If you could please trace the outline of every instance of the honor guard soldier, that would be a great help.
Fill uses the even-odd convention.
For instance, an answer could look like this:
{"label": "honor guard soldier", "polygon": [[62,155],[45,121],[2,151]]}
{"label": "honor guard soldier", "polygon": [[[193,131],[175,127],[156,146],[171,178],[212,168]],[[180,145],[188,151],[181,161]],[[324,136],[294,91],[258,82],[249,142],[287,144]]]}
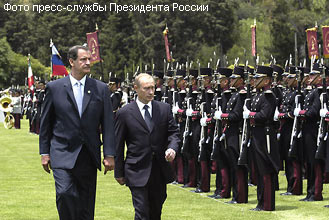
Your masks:
{"label": "honor guard soldier", "polygon": [[213,117],[215,121],[215,126],[213,138],[213,146],[211,157],[212,160],[216,161],[216,188],[213,195],[209,195],[208,197],[217,199],[222,198],[230,198],[231,186],[229,171],[229,157],[225,145],[222,140],[224,136],[223,129],[224,127],[221,118],[222,113],[226,111],[229,100],[231,96],[230,83],[230,77],[232,74],[233,69],[221,67],[217,69],[218,77],[219,78],[217,83],[218,89],[217,93],[214,98],[212,104],[212,109],[214,110]]}
{"label": "honor guard soldier", "polygon": [[198,150],[198,146],[200,135],[200,118],[197,113],[197,101],[199,93],[198,88],[198,70],[194,69],[189,70],[190,77],[189,82],[189,92],[188,90],[189,96],[186,102],[186,109],[185,111],[186,119],[189,123],[183,127],[186,129],[185,139],[183,138],[182,148],[182,152],[186,158],[188,162],[187,171],[188,174],[187,179],[188,182],[183,187],[197,187],[197,168]]}
{"label": "honor guard soldier", "polygon": [[259,211],[263,210],[270,211],[275,210],[275,178],[274,176],[278,174],[280,161],[278,147],[275,132],[273,120],[276,104],[276,98],[274,94],[271,90],[271,81],[273,70],[271,67],[265,66],[258,66],[255,77],[255,87],[257,90],[257,94],[252,98],[250,110],[244,107],[243,116],[245,118],[249,118],[251,127],[251,144],[253,148],[253,158],[258,175],[257,188],[257,196],[258,202],[257,207],[251,210]]}
{"label": "honor guard soldier", "polygon": [[[292,134],[294,123],[294,115],[293,113],[297,102],[300,98],[297,94],[297,87],[296,66],[289,66],[289,72],[290,72],[287,76],[287,90],[284,95],[282,103],[279,110],[278,118],[280,121],[280,137],[279,142],[281,159],[285,161],[285,173],[287,181],[287,190],[285,193],[281,193],[281,195],[302,195],[302,175],[301,171],[302,157],[302,152],[301,148],[296,147],[297,151],[294,156],[289,155],[289,150],[291,147]],[[300,140],[301,139],[297,139],[297,145],[301,145]],[[296,121],[295,124],[296,127]]]}
{"label": "honor guard soldier", "polygon": [[208,131],[208,130],[211,125],[211,120],[208,120],[208,118],[211,114],[211,104],[214,94],[212,87],[212,72],[213,72],[211,68],[200,68],[201,82],[201,93],[198,100],[199,106],[199,111],[193,113],[199,115],[201,128],[200,129],[200,136],[198,145],[199,151],[198,150],[199,173],[198,184],[197,188],[193,192],[199,193],[206,192],[210,192],[210,166],[211,160],[210,162],[211,147],[210,143],[212,143],[211,136]]}
{"label": "honor guard soldier", "polygon": [[164,74],[163,72],[158,70],[154,70],[153,77],[154,75],[155,81],[155,95],[154,100],[159,101],[163,100],[162,99],[162,97],[164,93],[163,80]]}
{"label": "honor guard soldier", "polygon": [[[186,109],[185,103],[186,91],[186,83],[185,79],[186,75],[186,70],[177,69],[176,74],[176,86],[175,91],[174,95],[175,95],[174,101],[172,109],[173,114],[175,115],[176,121],[180,129],[180,138],[182,141],[185,127],[185,122],[186,118],[183,117],[183,109]],[[180,151],[176,153],[176,158],[171,163],[176,178],[174,183],[184,184],[184,169],[183,156],[180,149]],[[181,141],[179,149],[183,148],[182,147],[182,143]]]}
{"label": "honor guard soldier", "polygon": [[294,111],[295,116],[303,119],[302,134],[302,140],[304,159],[306,164],[307,186],[307,196],[300,201],[319,201],[323,200],[322,194],[323,180],[323,166],[320,160],[315,159],[315,154],[317,147],[317,141],[320,116],[319,114],[321,106],[320,103],[320,92],[318,87],[322,86],[321,85],[321,81],[320,68],[318,63],[315,63],[310,73],[310,80],[309,82],[313,89],[309,91],[306,95],[303,103],[302,108],[297,107]]}
{"label": "honor guard soldier", "polygon": [[229,203],[248,203],[248,171],[245,166],[238,166],[238,160],[240,153],[240,149],[241,131],[243,107],[246,96],[246,92],[244,88],[244,71],[243,67],[236,66],[233,71],[232,75],[230,77],[230,85],[232,94],[227,104],[226,108],[221,116],[222,122],[224,125],[224,131],[225,137],[223,141],[224,148],[226,149],[228,157],[227,164],[229,171],[229,188],[233,187],[232,188],[233,194],[232,199]]}
{"label": "honor guard soldier", "polygon": [[35,91],[33,111],[34,111],[32,119],[32,124],[34,124],[34,132],[37,134],[41,133],[40,132],[40,126],[41,108],[44,99],[45,93],[45,81],[43,80],[39,80],[37,81],[36,82],[36,87]]}
{"label": "honor guard soldier", "polygon": [[108,87],[110,91],[110,97],[112,104],[113,113],[117,112],[121,106],[121,103],[122,95],[119,90],[118,92],[119,87],[120,79],[115,77],[111,77],[108,84]]}
{"label": "honor guard soldier", "polygon": [[[320,98],[321,104],[320,116],[323,121],[324,119],[324,126],[327,126],[325,132],[324,130],[322,131],[324,136],[323,137],[325,141],[325,147],[323,151],[322,150],[323,156],[320,158],[324,160],[325,164],[324,170],[326,174],[329,172],[329,142],[327,136],[328,138],[328,130],[329,114],[329,110],[328,112],[329,106],[328,90],[329,80],[329,67],[325,66],[321,67],[326,69],[321,71],[325,71],[326,89],[326,95],[324,95]],[[316,153],[317,153],[321,152],[318,148]],[[324,207],[329,208],[329,205],[325,205]],[[324,93],[324,91],[321,92]]]}

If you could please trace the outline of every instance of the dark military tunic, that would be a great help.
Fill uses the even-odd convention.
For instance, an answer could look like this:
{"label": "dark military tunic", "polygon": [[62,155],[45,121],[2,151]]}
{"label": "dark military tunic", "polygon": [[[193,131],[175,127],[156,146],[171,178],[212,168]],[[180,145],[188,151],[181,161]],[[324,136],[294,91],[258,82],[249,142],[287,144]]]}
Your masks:
{"label": "dark military tunic", "polygon": [[[273,120],[276,104],[276,98],[273,93],[269,90],[257,93],[253,98],[251,103],[251,107],[250,111],[255,113],[250,120],[251,126],[251,143],[253,147],[254,152],[253,157],[257,167],[260,175],[275,173],[279,171],[280,158],[279,154],[278,145],[275,132],[273,125]],[[267,146],[268,139],[270,146]],[[268,152],[268,147],[270,148],[270,152]]]}

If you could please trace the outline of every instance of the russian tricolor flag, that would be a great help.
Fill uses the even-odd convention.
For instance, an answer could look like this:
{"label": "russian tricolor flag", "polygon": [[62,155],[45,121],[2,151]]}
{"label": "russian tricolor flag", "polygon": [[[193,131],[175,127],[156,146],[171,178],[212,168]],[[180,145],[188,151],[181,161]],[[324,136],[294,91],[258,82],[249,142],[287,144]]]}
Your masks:
{"label": "russian tricolor flag", "polygon": [[52,60],[51,58],[52,64],[52,76],[60,75],[64,76],[68,75],[68,73],[61,59],[61,57],[58,51],[52,41],[51,39],[50,44],[51,49],[52,47]]}

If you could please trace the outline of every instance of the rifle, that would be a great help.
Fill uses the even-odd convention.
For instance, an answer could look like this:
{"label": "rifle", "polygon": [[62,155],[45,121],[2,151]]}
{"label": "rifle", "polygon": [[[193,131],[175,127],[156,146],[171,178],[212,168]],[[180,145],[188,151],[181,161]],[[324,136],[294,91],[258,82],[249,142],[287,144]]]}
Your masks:
{"label": "rifle", "polygon": [[169,89],[168,84],[168,80],[167,71],[169,67],[169,62],[167,66],[165,58],[164,60],[164,84],[165,90],[163,96],[161,98],[161,102],[168,103],[168,93]]}
{"label": "rifle", "polygon": [[[297,118],[299,117],[295,116],[294,119],[291,137],[290,142],[290,147],[288,152],[288,156],[292,158],[298,157],[297,156],[297,142],[298,140],[301,136],[301,121]],[[297,90],[295,98],[295,108],[301,108],[301,103],[299,99],[301,98],[301,81],[302,81],[301,77],[301,73],[296,66],[297,82]]]}
{"label": "rifle", "polygon": [[[217,157],[218,150],[219,144],[219,137],[222,136],[221,131],[222,124],[220,120],[216,119],[215,124],[213,140],[212,146],[211,159],[211,160],[215,160]],[[219,111],[221,109],[220,104],[221,103],[220,90],[218,90],[216,101],[216,111]]]}
{"label": "rifle", "polygon": [[[318,130],[317,141],[317,149],[315,155],[315,159],[319,159],[324,160],[326,159],[326,142],[328,135],[327,123],[326,122],[324,117],[321,117],[320,121],[320,125]],[[327,88],[326,84],[325,67],[326,66],[322,65],[322,83],[323,85],[322,94],[320,95],[321,109],[326,109],[328,112],[327,107]]]}
{"label": "rifle", "polygon": [[[216,119],[215,124],[213,139],[211,156],[211,160],[215,160],[216,159],[218,155],[217,154],[219,150],[218,148],[220,147],[219,142],[219,137],[222,136],[221,128],[222,126],[221,120]],[[221,111],[221,104],[222,100],[221,93],[220,78],[219,74],[215,74],[215,77],[217,77],[216,81],[217,87],[216,108],[215,111]],[[215,67],[215,70],[217,70],[218,64],[219,66],[219,58]]]}
{"label": "rifle", "polygon": [[[241,139],[240,152],[238,160],[238,165],[247,165],[248,163],[248,153],[247,148],[249,147],[250,143],[250,119],[244,119],[243,122],[242,138]],[[247,96],[244,102],[244,108],[250,109],[251,99],[251,93],[250,76],[248,72],[248,61],[246,61],[246,66],[245,64],[244,71],[246,75],[247,73],[247,82],[246,80],[247,88]]]}
{"label": "rifle", "polygon": [[130,88],[129,73],[127,72],[126,65],[125,68],[125,72],[123,73],[126,73],[125,84],[127,91],[127,103],[125,104],[129,104],[131,100],[130,95]]}
{"label": "rifle", "polygon": [[[183,155],[186,151],[187,153],[188,141],[188,136],[191,136],[190,125],[190,123],[191,117],[186,115],[185,128],[184,127],[183,140],[182,145],[181,152]],[[189,68],[189,62],[187,57],[187,61],[186,66],[188,82],[189,90],[188,94],[186,98],[187,99],[186,103],[186,109],[191,109],[191,103],[192,85],[190,73]]]}
{"label": "rifle", "polygon": [[[204,100],[205,100],[205,92],[204,83],[200,73],[200,64],[199,62],[198,73],[198,78],[199,78],[198,82],[200,82],[201,93],[201,97],[199,101],[200,105],[200,113],[201,117],[200,121],[203,117],[206,117],[206,113],[204,110],[206,104]],[[207,129],[206,131],[205,126],[201,126],[200,138],[199,143],[199,151],[198,160],[200,163],[202,155],[204,154],[206,142],[206,138],[205,140]]]}
{"label": "rifle", "polygon": [[[201,126],[200,138],[199,143],[199,151],[198,160],[200,163],[201,159],[201,158],[204,152],[206,143],[206,138],[205,140],[206,135],[205,132],[207,132],[205,128],[207,126]],[[201,118],[206,116],[206,113],[204,111],[205,102],[202,102],[200,108],[200,112]]]}
{"label": "rifle", "polygon": [[[174,71],[174,90],[172,94],[172,107],[176,107],[177,106],[178,108],[178,103],[177,96],[178,92],[177,83],[177,78],[176,73],[177,75],[178,62],[176,68]],[[176,113],[173,113],[173,117],[176,122],[177,122],[177,120]]]}

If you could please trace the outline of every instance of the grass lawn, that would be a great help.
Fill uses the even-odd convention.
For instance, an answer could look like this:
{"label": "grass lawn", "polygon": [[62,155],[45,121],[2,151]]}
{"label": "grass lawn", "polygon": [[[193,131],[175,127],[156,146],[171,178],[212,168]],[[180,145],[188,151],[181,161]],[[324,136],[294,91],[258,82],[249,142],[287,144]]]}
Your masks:
{"label": "grass lawn", "polygon": [[[40,164],[40,157],[38,153],[38,135],[28,134],[28,124],[26,120],[22,120],[22,130],[6,130],[0,122],[0,220],[58,219],[55,201],[55,190],[53,177],[44,172]],[[192,189],[184,189],[177,185],[168,184],[168,197],[164,206],[163,211],[162,219],[167,220],[206,220],[229,219],[251,219],[255,220],[290,219],[298,220],[307,219],[329,219],[329,209],[322,206],[329,204],[329,185],[324,185],[323,193],[324,201],[314,202],[301,202],[297,200],[305,197],[305,193],[301,196],[280,196],[279,194],[286,191],[286,181],[282,171],[279,175],[280,185],[280,190],[276,192],[276,211],[270,212],[257,212],[249,211],[249,209],[256,207],[257,202],[256,195],[256,187],[249,187],[249,204],[238,204],[234,205],[224,203],[230,199],[220,200],[209,199],[206,194],[196,194],[188,191]],[[95,215],[95,219],[129,220],[134,218],[134,212],[129,189],[124,186],[120,186],[113,177],[113,172],[105,176],[99,171],[98,177]],[[215,176],[213,174],[211,181],[212,193],[214,189]],[[306,182],[304,179],[304,193],[306,189]]]}

